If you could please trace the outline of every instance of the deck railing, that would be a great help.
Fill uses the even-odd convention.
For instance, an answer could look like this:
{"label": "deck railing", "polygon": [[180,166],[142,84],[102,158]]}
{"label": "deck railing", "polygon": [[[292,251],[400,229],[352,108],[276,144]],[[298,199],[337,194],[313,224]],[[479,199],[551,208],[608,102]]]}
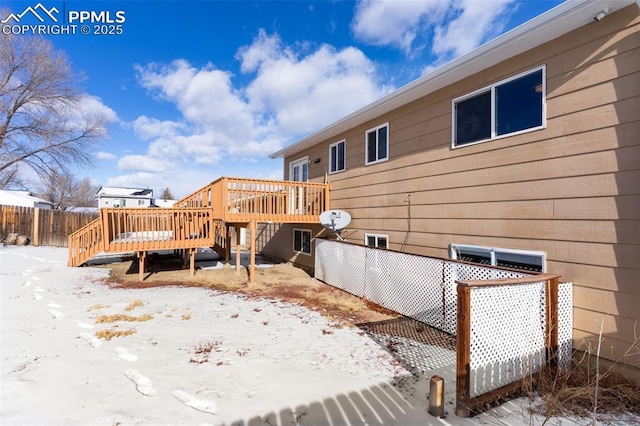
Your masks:
{"label": "deck railing", "polygon": [[105,236],[105,250],[110,252],[142,251],[168,249],[180,249],[198,247],[212,247],[216,241],[217,223],[213,220],[210,208],[159,209],[139,208],[103,208],[100,213]]}
{"label": "deck railing", "polygon": [[213,218],[232,223],[244,223],[252,221],[263,222],[317,223],[319,214],[329,208],[329,184],[309,182],[282,181],[223,177],[180,200],[176,204],[177,208],[199,207],[208,207],[212,209]]}
{"label": "deck railing", "polygon": [[68,265],[72,267],[81,265],[93,256],[104,250],[102,226],[102,220],[98,218],[68,236],[68,250],[69,252]]}

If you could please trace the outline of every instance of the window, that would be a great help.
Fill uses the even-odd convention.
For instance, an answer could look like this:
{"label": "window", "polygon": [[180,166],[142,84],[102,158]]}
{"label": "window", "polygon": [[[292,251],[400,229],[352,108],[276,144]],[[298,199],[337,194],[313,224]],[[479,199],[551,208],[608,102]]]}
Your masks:
{"label": "window", "polygon": [[366,134],[365,164],[367,165],[388,160],[388,149],[389,145],[388,128],[388,122],[375,128],[368,130]]}
{"label": "window", "polygon": [[126,207],[126,199],[120,199],[120,203],[119,206],[122,207]]}
{"label": "window", "polygon": [[490,247],[467,245],[452,244],[450,247],[450,258],[465,261],[528,271],[542,272],[546,272],[546,254],[541,251],[532,251]]}
{"label": "window", "polygon": [[311,254],[311,231],[302,229],[293,229],[293,251],[306,254]]}
{"label": "window", "polygon": [[145,205],[145,200],[141,199],[138,200],[138,205],[140,206]]}
{"label": "window", "polygon": [[340,172],[345,170],[346,146],[346,142],[347,141],[343,140],[330,145],[329,150],[329,173],[335,173]]}
{"label": "window", "polygon": [[388,235],[370,234],[365,234],[365,245],[368,246],[386,249],[388,248]]}
{"label": "window", "polygon": [[515,134],[544,128],[545,122],[545,66],[527,72],[497,83],[491,86],[453,100],[453,148],[464,146]]}

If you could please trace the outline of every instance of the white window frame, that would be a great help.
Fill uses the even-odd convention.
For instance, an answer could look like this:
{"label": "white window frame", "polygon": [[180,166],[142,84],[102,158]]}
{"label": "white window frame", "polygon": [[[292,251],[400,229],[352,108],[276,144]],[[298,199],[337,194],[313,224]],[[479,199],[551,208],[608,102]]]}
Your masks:
{"label": "white window frame", "polygon": [[[368,247],[389,249],[389,236],[386,234],[381,234],[365,233],[364,236],[364,245]],[[382,238],[386,239],[386,247],[379,247],[378,242],[380,238]],[[368,239],[371,237],[375,238],[376,244],[374,245],[368,245]]]}
{"label": "white window frame", "polygon": [[[389,148],[390,144],[389,133],[389,122],[384,123],[373,128],[369,129],[365,132],[365,166],[371,165],[387,161],[389,160]],[[376,156],[377,160],[369,162],[368,159],[368,142],[369,144],[368,135],[372,132],[376,132],[376,154],[377,152],[377,138],[378,130],[386,126],[386,157],[380,159],[377,154]]]}
{"label": "white window frame", "polygon": [[[334,143],[329,146],[329,164],[328,173],[333,174],[342,172],[346,170],[346,139],[343,139]],[[331,152],[333,147],[336,147],[336,161],[339,150],[338,148],[340,144],[344,145],[344,150],[343,169],[338,169],[339,160],[335,166],[335,170],[332,170],[334,165],[332,160],[333,160]]]}
{"label": "white window frame", "polygon": [[[490,266],[498,266],[497,256],[501,254],[520,256],[528,256],[541,259],[541,272],[545,273],[547,269],[546,266],[546,252],[542,251],[512,249],[484,246],[456,244],[450,244],[449,251],[450,258],[454,260],[458,260],[458,254],[460,250],[463,250],[479,252],[485,252],[490,257]],[[528,270],[522,269],[525,273]]]}
{"label": "white window frame", "polygon": [[[297,228],[293,228],[292,239],[292,250],[293,252],[309,256],[313,255],[312,254],[312,249],[313,237],[312,233],[310,229]],[[309,252],[307,252],[303,250],[296,250],[295,244],[296,236],[296,232],[307,233],[309,234]],[[303,243],[301,248],[305,247]],[[301,238],[301,242],[303,241]]]}
{"label": "white window frame", "polygon": [[[533,68],[475,91],[453,99],[452,102],[452,130],[451,149],[457,149],[475,145],[486,142],[514,136],[539,130],[546,128],[546,118],[547,114],[546,107],[546,64]],[[541,71],[542,71],[542,124],[538,126],[500,135],[496,135],[496,109],[495,92],[496,88],[519,78]],[[491,92],[491,136],[485,139],[460,145],[456,145],[456,104],[463,101],[487,92]]]}

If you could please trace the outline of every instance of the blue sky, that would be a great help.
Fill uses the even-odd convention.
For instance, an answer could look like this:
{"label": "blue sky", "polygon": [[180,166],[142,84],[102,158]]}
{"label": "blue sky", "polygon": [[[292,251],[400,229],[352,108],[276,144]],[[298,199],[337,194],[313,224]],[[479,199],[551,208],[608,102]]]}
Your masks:
{"label": "blue sky", "polygon": [[[166,186],[179,198],[222,175],[282,179],[282,160],[270,160],[267,155],[372,102],[434,68],[562,3],[554,0],[419,0],[299,1],[39,1],[47,10],[56,7],[66,18],[70,11],[108,12],[113,21],[118,11],[124,12],[120,35],[75,34],[46,36],[56,48],[65,51],[74,70],[85,75],[80,87],[86,96],[85,109],[104,115],[108,123],[108,136],[93,148],[95,167],[77,170],[78,177],[89,176],[96,185],[150,187],[158,194]],[[0,7],[19,13],[36,1],[0,1]],[[91,33],[99,24],[87,22]]]}

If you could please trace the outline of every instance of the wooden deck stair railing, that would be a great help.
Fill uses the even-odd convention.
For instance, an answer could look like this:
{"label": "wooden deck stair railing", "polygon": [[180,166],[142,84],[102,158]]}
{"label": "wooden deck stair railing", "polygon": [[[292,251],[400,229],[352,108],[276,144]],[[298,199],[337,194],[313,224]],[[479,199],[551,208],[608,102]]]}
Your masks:
{"label": "wooden deck stair railing", "polygon": [[[169,249],[189,251],[192,271],[195,249],[202,247],[211,247],[225,257],[230,257],[230,226],[235,226],[237,236],[241,227],[250,227],[254,239],[257,223],[319,223],[319,215],[329,208],[329,184],[301,182],[222,177],[177,202],[173,208],[100,208],[100,218],[69,236],[69,266],[80,266],[92,257],[103,251],[107,253],[137,252],[140,259],[140,270],[144,270],[144,259],[148,251]],[[255,262],[255,244],[251,244],[250,282],[252,281]],[[239,268],[239,254],[237,254],[236,267]]]}
{"label": "wooden deck stair railing", "polygon": [[73,267],[80,266],[94,256],[104,250],[103,242],[102,221],[98,218],[68,236],[68,251],[69,249],[68,266]]}

